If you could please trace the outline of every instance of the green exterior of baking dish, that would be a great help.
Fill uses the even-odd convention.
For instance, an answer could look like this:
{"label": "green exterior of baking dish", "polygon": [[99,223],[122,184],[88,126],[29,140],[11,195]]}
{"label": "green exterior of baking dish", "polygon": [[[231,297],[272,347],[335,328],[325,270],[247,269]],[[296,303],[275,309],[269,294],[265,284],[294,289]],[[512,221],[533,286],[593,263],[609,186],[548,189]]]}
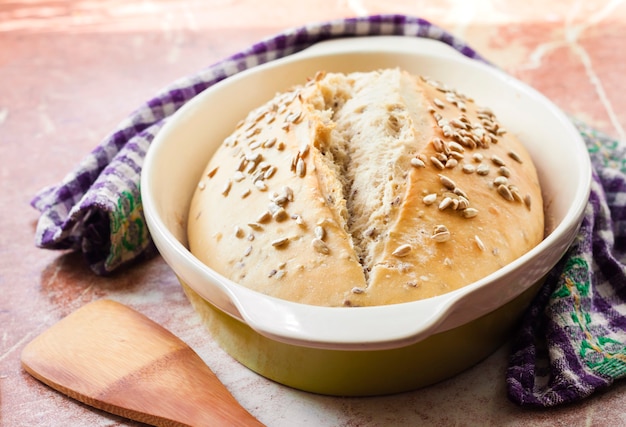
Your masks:
{"label": "green exterior of baking dish", "polygon": [[247,325],[216,308],[183,283],[183,289],[211,335],[224,350],[243,365],[263,376],[282,384],[304,391],[333,396],[367,396],[391,394],[418,389],[451,377],[474,365],[492,353],[509,338],[523,312],[528,306],[541,285],[542,280],[510,302],[490,313],[459,327],[437,334],[417,343],[396,349],[355,351],[310,348],[283,343],[268,338],[258,333]]}

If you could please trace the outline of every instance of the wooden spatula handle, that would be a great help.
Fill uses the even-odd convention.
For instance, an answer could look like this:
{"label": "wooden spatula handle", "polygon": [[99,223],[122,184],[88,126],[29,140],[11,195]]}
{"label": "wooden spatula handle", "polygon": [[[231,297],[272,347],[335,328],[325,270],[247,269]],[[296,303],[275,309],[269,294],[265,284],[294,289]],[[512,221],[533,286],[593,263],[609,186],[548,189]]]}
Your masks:
{"label": "wooden spatula handle", "polygon": [[131,419],[158,426],[259,426],[263,425],[241,406],[198,355],[181,340],[145,316],[126,306],[110,300],[101,300],[86,305],[63,319],[29,343],[22,352],[21,359],[23,368],[34,377],[62,393],[93,407]]}

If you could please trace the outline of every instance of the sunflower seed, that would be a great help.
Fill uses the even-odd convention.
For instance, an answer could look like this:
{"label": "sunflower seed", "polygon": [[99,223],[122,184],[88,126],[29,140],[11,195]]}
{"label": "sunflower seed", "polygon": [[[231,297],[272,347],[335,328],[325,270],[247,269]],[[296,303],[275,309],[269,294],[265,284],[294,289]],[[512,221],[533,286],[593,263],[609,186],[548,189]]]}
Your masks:
{"label": "sunflower seed", "polygon": [[526,194],[528,195],[524,196],[524,203],[530,211],[531,205],[532,200],[530,194]]}
{"label": "sunflower seed", "polygon": [[310,145],[305,143],[300,147],[299,152],[300,157],[305,158],[308,154],[310,150]]}
{"label": "sunflower seed", "polygon": [[465,151],[465,148],[460,144],[456,142],[452,141],[448,143],[448,146],[450,150],[462,153]]}
{"label": "sunflower seed", "polygon": [[299,158],[296,165],[296,172],[297,176],[302,177],[304,177],[306,174],[306,165],[303,159],[301,158]]}
{"label": "sunflower seed", "polygon": [[476,169],[473,165],[469,164],[464,164],[462,168],[462,171],[467,174],[475,173]]}
{"label": "sunflower seed", "polygon": [[511,176],[511,173],[509,169],[505,166],[501,166],[498,171],[500,175],[501,175],[508,178],[509,177]]}
{"label": "sunflower seed", "polygon": [[467,125],[465,123],[458,119],[452,119],[451,121],[450,119],[450,124],[454,127],[461,129],[467,129]]}
{"label": "sunflower seed", "polygon": [[476,235],[474,236],[474,240],[476,244],[481,251],[485,251],[486,249],[485,245],[484,244],[480,238]]}
{"label": "sunflower seed", "polygon": [[436,193],[432,193],[425,196],[424,196],[422,200],[425,205],[432,205],[437,199],[437,195]]}
{"label": "sunflower seed", "polygon": [[505,162],[499,157],[497,155],[493,155],[491,158],[491,160],[495,165],[500,166],[505,166]]}
{"label": "sunflower seed", "polygon": [[502,176],[498,176],[493,180],[494,185],[498,186],[502,185],[506,185],[508,184],[508,180],[506,177]]}
{"label": "sunflower seed", "polygon": [[513,201],[514,199],[512,194],[508,187],[505,185],[499,185],[497,188],[498,193],[506,200],[509,201]]}
{"label": "sunflower seed", "polygon": [[461,189],[457,187],[457,188],[454,189],[453,192],[455,195],[460,196],[466,199],[469,199],[468,195]]}
{"label": "sunflower seed", "polygon": [[251,153],[249,152],[245,154],[244,158],[249,162],[255,163],[255,164],[261,161],[262,157],[261,153]]}
{"label": "sunflower seed", "polygon": [[312,240],[311,244],[314,250],[319,253],[326,255],[330,253],[330,250],[326,243],[324,242],[320,239],[316,238]]}
{"label": "sunflower seed", "polygon": [[229,193],[232,186],[232,183],[229,179],[224,185],[224,186],[221,193],[224,196],[228,196]]}
{"label": "sunflower seed", "polygon": [[434,138],[431,142],[435,151],[439,152],[443,152],[444,150],[444,141],[439,138]]}
{"label": "sunflower seed", "polygon": [[437,225],[434,229],[434,231],[431,237],[431,238],[437,242],[442,243],[448,241],[451,237],[451,235],[449,231],[445,225]]}
{"label": "sunflower seed", "polygon": [[214,168],[210,171],[207,173],[207,175],[210,179],[211,178],[217,173],[219,167],[216,167]]}
{"label": "sunflower seed", "polygon": [[420,159],[416,158],[412,158],[410,161],[411,166],[415,167],[416,168],[423,168],[425,167],[425,163]]}
{"label": "sunflower seed", "polygon": [[462,196],[461,196],[456,200],[458,200],[458,204],[457,209],[463,211],[469,208],[469,200],[466,198]]}
{"label": "sunflower seed", "polygon": [[454,181],[447,177],[443,175],[439,175],[439,179],[441,184],[445,187],[451,190],[454,190],[456,187],[456,185]]}
{"label": "sunflower seed", "polygon": [[509,189],[511,192],[515,201],[522,203],[524,203],[524,200],[519,190],[516,186],[511,185],[510,184]]}
{"label": "sunflower seed", "polygon": [[483,176],[488,175],[490,171],[490,169],[487,165],[483,164],[481,164],[477,167],[476,172],[477,174]]}
{"label": "sunflower seed", "polygon": [[451,158],[453,158],[459,161],[463,159],[465,157],[463,153],[455,151],[450,151],[449,156]]}
{"label": "sunflower seed", "polygon": [[277,222],[281,222],[287,219],[289,216],[285,210],[281,207],[279,207],[279,209],[275,211],[272,215],[273,219],[277,221]]}
{"label": "sunflower seed", "polygon": [[274,146],[277,141],[277,139],[275,136],[264,141],[262,145],[265,148],[270,148]]}
{"label": "sunflower seed", "polygon": [[302,112],[300,111],[296,111],[298,112],[293,112],[289,114],[285,117],[285,121],[289,123],[293,123],[295,124],[299,123],[300,120],[302,116]]}
{"label": "sunflower seed", "polygon": [[286,197],[289,202],[290,200],[290,202],[294,200],[294,194],[292,189],[288,186],[284,186],[282,190],[283,193]]}
{"label": "sunflower seed", "polygon": [[511,156],[511,158],[519,163],[523,163],[523,162],[520,156],[514,151],[510,151],[507,153],[510,158]]}
{"label": "sunflower seed", "polygon": [[318,225],[318,226],[315,227],[314,232],[315,235],[318,239],[322,240],[325,238],[326,234],[324,227]]}
{"label": "sunflower seed", "polygon": [[272,241],[271,244],[274,247],[282,247],[286,245],[289,241],[289,238],[285,237],[283,237]]}
{"label": "sunflower seed", "polygon": [[258,141],[254,140],[251,143],[250,141],[249,148],[252,150],[254,150],[262,146],[262,141]]}
{"label": "sunflower seed", "polygon": [[248,139],[257,134],[261,131],[260,127],[253,127],[257,124],[253,122],[252,122],[248,125],[247,130],[244,135],[245,138]]}
{"label": "sunflower seed", "polygon": [[438,169],[442,170],[445,169],[445,165],[437,158],[433,156],[430,158],[431,163]]}
{"label": "sunflower seed", "polygon": [[448,231],[447,227],[445,225],[439,224],[434,227],[434,231],[435,233],[438,232]]}
{"label": "sunflower seed", "polygon": [[397,257],[403,257],[407,255],[411,252],[412,248],[413,247],[409,244],[404,244],[396,248],[391,254]]}
{"label": "sunflower seed", "polygon": [[256,222],[259,223],[264,223],[269,221],[272,217],[272,215],[269,211],[265,211],[258,217]]}
{"label": "sunflower seed", "polygon": [[468,207],[469,208],[467,208],[463,210],[463,214],[464,218],[472,218],[478,215],[478,211],[477,209]]}
{"label": "sunflower seed", "polygon": [[445,162],[445,166],[447,169],[451,169],[455,168],[458,164],[458,160],[454,158],[450,158]]}
{"label": "sunflower seed", "polygon": [[452,206],[453,204],[453,199],[449,197],[446,197],[439,203],[438,208],[440,210],[444,210]]}

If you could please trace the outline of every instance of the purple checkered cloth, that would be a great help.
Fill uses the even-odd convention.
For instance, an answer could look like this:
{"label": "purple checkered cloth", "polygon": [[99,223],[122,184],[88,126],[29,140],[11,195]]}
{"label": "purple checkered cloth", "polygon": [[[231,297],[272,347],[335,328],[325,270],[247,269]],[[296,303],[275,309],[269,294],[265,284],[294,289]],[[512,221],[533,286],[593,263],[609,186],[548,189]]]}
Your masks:
{"label": "purple checkered cloth", "polygon": [[626,376],[626,144],[611,138],[575,120],[577,126],[586,143],[594,168],[590,197],[580,231],[566,254],[552,271],[525,316],[519,332],[514,340],[507,375],[508,396],[515,402],[523,406],[548,407],[580,400]]}
{"label": "purple checkered cloth", "polygon": [[[576,122],[588,146],[595,169],[592,192],[584,222],[577,239],[568,253],[554,270],[524,318],[519,334],[515,339],[506,379],[510,399],[521,405],[547,407],[580,400],[626,376],[626,281],[624,264],[626,256],[626,151],[623,144]],[[81,250],[93,271],[98,274],[108,274],[123,266],[153,256],[156,252],[143,216],[139,185],[142,162],[150,143],[169,117],[190,99],[214,84],[245,69],[297,52],[321,41],[345,37],[391,35],[431,38],[446,43],[468,57],[486,62],[478,53],[450,33],[420,18],[398,15],[382,15],[343,19],[295,28],[264,40],[193,75],[182,78],[166,88],[134,112],[107,137],[58,185],[42,190],[31,203],[41,214],[36,233],[36,244],[41,248]]]}

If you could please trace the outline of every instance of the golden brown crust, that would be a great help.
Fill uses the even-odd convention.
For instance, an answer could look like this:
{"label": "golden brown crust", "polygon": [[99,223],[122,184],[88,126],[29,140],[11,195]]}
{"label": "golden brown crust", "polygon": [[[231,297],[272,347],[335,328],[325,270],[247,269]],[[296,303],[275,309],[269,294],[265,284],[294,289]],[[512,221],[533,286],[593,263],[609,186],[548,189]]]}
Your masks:
{"label": "golden brown crust", "polygon": [[[190,209],[188,232],[191,251],[202,261],[229,279],[266,294],[302,303],[327,306],[388,304],[411,301],[445,293],[481,278],[521,256],[543,239],[543,205],[537,176],[530,157],[519,141],[502,128],[490,111],[480,108],[471,100],[434,82],[394,70],[377,74],[319,75],[306,85],[285,93],[251,113],[217,151],[200,181]],[[401,148],[393,165],[396,181],[403,181],[390,188],[397,193],[375,199],[388,206],[359,223],[350,216],[368,209],[354,204],[371,203],[350,195],[371,190],[357,181],[344,179],[345,168],[358,167],[349,163],[350,156],[359,157],[348,145],[371,133],[378,138],[391,138]],[[345,116],[351,119],[363,111],[363,117],[354,119],[360,135],[343,133],[342,106],[357,98],[361,80],[371,86],[388,84],[390,93],[380,97],[402,121],[403,136],[397,136],[396,125],[379,135],[371,123],[382,114],[379,109],[359,106]],[[366,172],[374,174],[385,168],[373,159]],[[366,231],[367,220],[376,226]],[[366,258],[370,265],[360,265]]]}

